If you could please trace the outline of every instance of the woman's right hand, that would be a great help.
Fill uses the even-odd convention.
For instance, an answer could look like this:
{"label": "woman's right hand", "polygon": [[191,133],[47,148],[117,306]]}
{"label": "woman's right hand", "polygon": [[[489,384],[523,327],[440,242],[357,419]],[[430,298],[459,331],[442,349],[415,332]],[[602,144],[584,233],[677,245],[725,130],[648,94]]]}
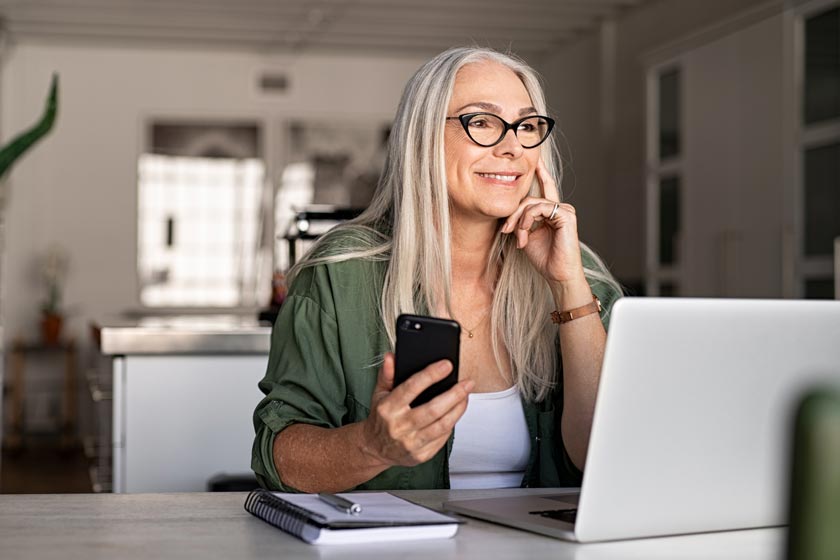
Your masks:
{"label": "woman's right hand", "polygon": [[428,387],[447,376],[453,367],[450,361],[444,360],[431,364],[394,388],[394,354],[387,353],[378,375],[376,386],[372,396],[371,411],[367,419],[363,421],[364,450],[381,464],[389,466],[414,466],[430,460],[446,443],[456,423],[466,410],[469,394],[475,383],[470,380],[460,382],[444,393],[417,408],[411,408],[410,403]]}

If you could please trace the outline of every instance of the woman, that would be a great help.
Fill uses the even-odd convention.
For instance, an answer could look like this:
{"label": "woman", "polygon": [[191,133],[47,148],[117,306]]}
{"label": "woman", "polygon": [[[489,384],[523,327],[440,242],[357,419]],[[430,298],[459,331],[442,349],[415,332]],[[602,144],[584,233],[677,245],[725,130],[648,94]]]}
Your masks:
{"label": "woman", "polygon": [[[252,466],[263,486],[282,490],[314,492],[374,489],[579,485],[584,467],[610,308],[621,290],[595,254],[578,241],[574,207],[561,202],[558,189],[559,163],[542,90],[535,72],[518,59],[485,49],[459,48],[442,53],[423,66],[406,85],[391,135],[388,158],[375,198],[363,216],[326,234],[293,272],[291,288],[274,328],[268,371],[259,388],[266,394],[254,414],[256,434]],[[417,394],[452,371],[449,361],[432,364],[397,387],[393,387],[395,319],[402,312],[454,318],[463,326],[458,385],[424,405],[413,409],[408,406]]]}

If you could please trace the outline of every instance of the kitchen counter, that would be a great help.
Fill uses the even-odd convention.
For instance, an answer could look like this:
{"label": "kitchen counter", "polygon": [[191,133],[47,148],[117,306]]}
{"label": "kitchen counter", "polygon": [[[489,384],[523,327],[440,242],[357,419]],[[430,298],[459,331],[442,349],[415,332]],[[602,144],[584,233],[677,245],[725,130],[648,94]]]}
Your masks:
{"label": "kitchen counter", "polygon": [[106,392],[110,397],[97,403],[99,429],[94,447],[102,450],[97,458],[97,487],[119,493],[204,491],[209,481],[220,474],[241,476],[250,474],[251,445],[254,435],[252,420],[254,408],[263,396],[257,385],[266,372],[272,328],[253,317],[230,315],[168,316],[152,316],[106,320],[93,325],[92,333],[99,350],[99,372],[90,395]]}
{"label": "kitchen counter", "polygon": [[104,320],[93,324],[94,335],[98,340],[101,354],[109,355],[228,354],[267,354],[270,346],[271,325],[262,323],[253,318],[231,315],[202,315],[197,316],[147,317],[136,319],[120,319]]}

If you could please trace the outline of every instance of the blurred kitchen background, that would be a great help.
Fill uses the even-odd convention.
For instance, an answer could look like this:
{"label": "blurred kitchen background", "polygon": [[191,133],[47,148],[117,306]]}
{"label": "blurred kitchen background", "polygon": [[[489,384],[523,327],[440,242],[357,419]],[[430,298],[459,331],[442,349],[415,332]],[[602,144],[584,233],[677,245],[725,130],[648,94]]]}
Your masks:
{"label": "blurred kitchen background", "polygon": [[[474,44],[513,50],[543,74],[551,112],[558,120],[565,165],[564,196],[578,208],[581,238],[601,254],[631,295],[791,298],[836,298],[840,290],[840,0],[160,0],[0,0],[0,131],[4,143],[39,119],[53,73],[59,76],[59,109],[54,128],[18,162],[0,185],[0,211],[3,374],[1,492],[182,491],[247,487],[252,433],[250,417],[266,365],[271,315],[284,296],[283,274],[317,234],[364,209],[375,187],[393,115],[404,83],[423,62],[449,46]],[[46,325],[46,310],[60,318],[60,331]]]}

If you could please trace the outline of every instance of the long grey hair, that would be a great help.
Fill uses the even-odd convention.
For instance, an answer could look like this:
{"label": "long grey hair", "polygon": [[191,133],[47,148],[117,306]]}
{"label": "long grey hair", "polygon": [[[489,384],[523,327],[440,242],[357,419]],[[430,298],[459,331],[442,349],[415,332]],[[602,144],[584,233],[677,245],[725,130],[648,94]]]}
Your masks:
{"label": "long grey hair", "polygon": [[[383,326],[393,348],[396,333],[395,322],[399,314],[444,309],[451,315],[451,229],[444,154],[444,124],[456,74],[465,64],[490,60],[508,67],[520,78],[538,112],[546,115],[546,105],[538,74],[523,61],[513,56],[482,48],[453,48],[438,55],[421,67],[408,83],[401,98],[390,137],[388,156],[372,203],[358,218],[337,227],[321,238],[289,274],[290,281],[305,267],[354,259],[380,260],[388,262],[380,305]],[[498,232],[487,268],[497,272],[490,317],[494,355],[501,371],[506,371],[502,361],[507,359],[512,378],[524,397],[532,401],[543,400],[555,383],[558,360],[558,330],[549,320],[554,304],[547,282],[532,266],[523,252],[516,249],[516,237]],[[594,252],[581,243],[581,249],[597,267],[584,269],[587,279],[606,283],[620,292],[620,287]],[[545,165],[559,186],[563,173],[554,139],[550,138],[539,147]],[[349,251],[346,242],[330,243],[338,233],[354,240]],[[536,178],[530,189],[531,196],[542,196]]]}

